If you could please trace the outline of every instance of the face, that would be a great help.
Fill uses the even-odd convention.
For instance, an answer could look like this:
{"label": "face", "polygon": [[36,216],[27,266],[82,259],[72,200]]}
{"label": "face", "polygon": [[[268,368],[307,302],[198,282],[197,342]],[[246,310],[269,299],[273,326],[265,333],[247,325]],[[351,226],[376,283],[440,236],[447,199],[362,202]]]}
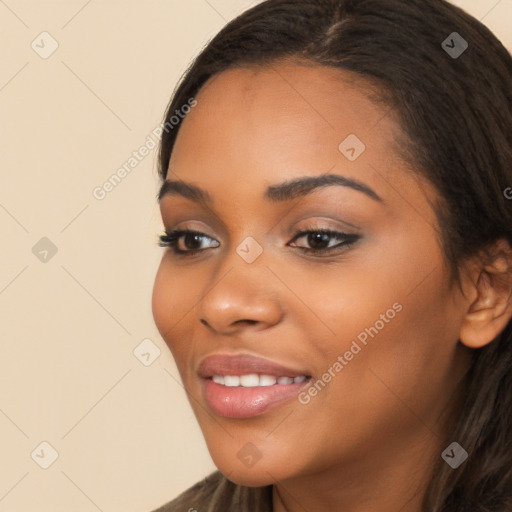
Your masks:
{"label": "face", "polygon": [[[152,305],[156,326],[171,351],[215,465],[234,482],[257,486],[327,471],[384,466],[391,458],[432,440],[438,419],[462,370],[463,349],[457,341],[463,314],[458,289],[452,288],[436,231],[438,223],[429,204],[436,192],[399,159],[394,147],[398,128],[387,108],[369,100],[364,88],[340,70],[282,62],[271,67],[230,70],[211,78],[198,94],[197,105],[183,121],[172,155],[166,181],[181,181],[202,189],[210,201],[202,201],[179,187],[169,186],[159,205],[166,232],[188,230],[197,234],[179,234],[164,252],[154,285]],[[330,181],[314,182],[331,174]],[[307,178],[301,185],[285,186]]]}

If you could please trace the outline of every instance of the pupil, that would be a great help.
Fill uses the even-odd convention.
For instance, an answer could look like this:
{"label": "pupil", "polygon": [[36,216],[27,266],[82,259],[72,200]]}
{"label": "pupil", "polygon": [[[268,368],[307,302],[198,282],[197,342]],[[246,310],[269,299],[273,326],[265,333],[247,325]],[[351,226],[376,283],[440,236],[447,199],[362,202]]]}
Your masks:
{"label": "pupil", "polygon": [[330,236],[326,233],[315,233],[309,235],[308,243],[312,246],[312,248],[318,249],[319,248],[324,248],[325,245],[328,245]]}
{"label": "pupil", "polygon": [[[185,239],[184,237],[186,249],[193,249],[191,250],[197,249],[200,245],[199,235],[193,234],[185,234]],[[192,244],[191,248],[190,246],[191,245],[186,242],[191,240],[192,239],[193,240]],[[198,245],[194,246],[194,242],[197,244]]]}

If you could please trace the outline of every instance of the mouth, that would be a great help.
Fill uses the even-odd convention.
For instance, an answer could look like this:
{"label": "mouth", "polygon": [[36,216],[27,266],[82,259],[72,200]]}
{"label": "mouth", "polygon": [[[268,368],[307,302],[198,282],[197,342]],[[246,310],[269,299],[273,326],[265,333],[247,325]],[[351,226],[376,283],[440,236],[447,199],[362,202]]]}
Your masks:
{"label": "mouth", "polygon": [[218,354],[204,358],[198,368],[198,374],[202,382],[203,395],[211,410],[217,415],[229,418],[250,418],[258,416],[287,402],[297,395],[300,390],[310,382],[311,378],[307,370],[293,369],[269,360],[249,355],[222,355]]}
{"label": "mouth", "polygon": [[305,381],[309,376],[300,375],[302,376],[293,377],[281,376],[277,377],[273,375],[243,374],[245,375],[214,375],[210,378],[216,383],[228,387],[243,387],[248,388],[274,386],[276,385],[288,385]]}

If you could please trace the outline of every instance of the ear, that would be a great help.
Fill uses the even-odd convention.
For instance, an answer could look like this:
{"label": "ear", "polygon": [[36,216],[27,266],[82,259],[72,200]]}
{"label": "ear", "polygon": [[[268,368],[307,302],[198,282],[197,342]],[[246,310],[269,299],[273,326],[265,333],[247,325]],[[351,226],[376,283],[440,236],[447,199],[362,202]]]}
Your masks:
{"label": "ear", "polygon": [[469,274],[471,303],[462,322],[459,337],[460,342],[470,348],[479,348],[488,344],[500,334],[512,317],[512,250],[507,241],[501,239],[485,252],[486,263],[482,261],[480,253],[478,263],[475,263]]}

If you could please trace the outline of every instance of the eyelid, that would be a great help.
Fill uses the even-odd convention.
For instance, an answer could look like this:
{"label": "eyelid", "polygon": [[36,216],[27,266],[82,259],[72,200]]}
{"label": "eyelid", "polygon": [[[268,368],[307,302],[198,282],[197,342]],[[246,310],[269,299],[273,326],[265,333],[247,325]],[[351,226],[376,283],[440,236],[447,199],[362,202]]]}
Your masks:
{"label": "eyelid", "polygon": [[[324,231],[340,233],[347,235],[362,235],[362,229],[354,224],[344,221],[338,218],[334,218],[323,216],[321,217],[302,219],[294,223],[290,230],[295,234],[300,232],[317,231]],[[283,231],[282,236],[286,236]]]}
{"label": "eyelid", "polygon": [[172,232],[183,231],[189,231],[193,232],[210,237],[215,239],[217,235],[209,234],[215,230],[204,223],[197,223],[184,221],[171,224],[172,228],[167,229],[164,224],[164,233],[168,234]]}
{"label": "eyelid", "polygon": [[[296,221],[290,226],[286,226],[282,219],[267,231],[261,233],[271,240],[283,237],[292,236],[301,231],[311,231],[313,230],[342,232],[346,234],[362,234],[362,230],[359,226],[339,218],[330,217],[326,215],[321,215],[314,217],[310,215]],[[216,239],[217,235],[212,234],[215,230],[215,226],[212,227],[208,226],[208,220],[201,222],[194,221],[188,222],[184,219],[182,222],[172,223],[172,228],[169,229],[165,228],[166,233],[173,231],[192,231]],[[223,226],[219,236],[225,235]],[[277,234],[275,232],[277,227]]]}

